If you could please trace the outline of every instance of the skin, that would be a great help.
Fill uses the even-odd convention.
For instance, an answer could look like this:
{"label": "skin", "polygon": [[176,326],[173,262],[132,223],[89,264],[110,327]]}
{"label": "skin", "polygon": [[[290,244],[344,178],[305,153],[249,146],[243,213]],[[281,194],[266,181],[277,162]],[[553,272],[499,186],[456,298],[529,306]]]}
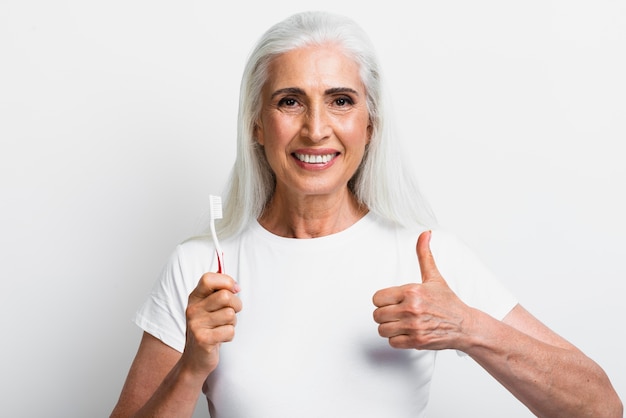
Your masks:
{"label": "skin", "polygon": [[205,273],[189,297],[186,313],[187,321],[186,342],[184,353],[180,353],[149,334],[144,333],[137,353],[131,367],[117,404],[110,417],[151,417],[192,416],[203,383],[219,362],[219,350],[220,344],[233,340],[236,321],[236,313],[242,309],[242,303],[236,295],[240,289],[236,282],[226,274]]}
{"label": "skin", "polygon": [[[276,187],[272,199],[259,221],[264,227],[277,235],[296,238],[308,238],[326,235],[346,229],[366,213],[365,208],[360,207],[346,185],[361,163],[371,132],[371,127],[366,102],[366,91],[360,79],[358,65],[344,55],[336,46],[298,48],[277,57],[269,67],[270,77],[262,91],[263,99],[261,114],[255,129],[255,137],[264,148],[267,159],[276,177]],[[309,163],[300,161],[296,155],[332,155],[330,161],[323,163]]]}
{"label": "skin", "polygon": [[501,322],[465,304],[455,295],[439,272],[429,246],[431,233],[427,231],[420,235],[416,247],[416,253],[422,275],[421,282],[380,290],[372,298],[376,308],[373,315],[379,326],[379,334],[388,339],[392,347],[406,349],[456,349],[468,354],[532,411],[537,417],[623,417],[623,406],[604,371],[594,362],[574,346],[556,334],[526,311],[522,306],[517,305]]}
{"label": "skin", "polygon": [[[307,238],[328,235],[348,228],[367,213],[367,209],[358,205],[347,184],[361,162],[371,134],[371,126],[365,99],[365,89],[359,77],[358,66],[332,44],[298,49],[276,57],[270,66],[270,76],[262,92],[262,109],[254,132],[276,177],[276,188],[272,198],[259,221],[269,231],[284,237]],[[466,305],[454,294],[438,271],[429,247],[430,232],[425,232],[417,239],[416,254],[422,274],[414,283],[380,290],[373,297],[374,319],[379,325],[379,335],[388,339],[391,346],[400,349],[455,349],[465,352],[473,358],[539,417],[623,417],[622,404],[601,368],[572,345],[550,330],[518,304],[501,322]],[[186,346],[182,354],[148,334],[144,334],[118,402],[111,416],[192,416],[203,382],[219,363],[219,347],[234,338],[237,314],[242,308],[238,284],[228,275],[205,273],[189,297]],[[306,160],[302,155],[331,157],[319,163]]]}

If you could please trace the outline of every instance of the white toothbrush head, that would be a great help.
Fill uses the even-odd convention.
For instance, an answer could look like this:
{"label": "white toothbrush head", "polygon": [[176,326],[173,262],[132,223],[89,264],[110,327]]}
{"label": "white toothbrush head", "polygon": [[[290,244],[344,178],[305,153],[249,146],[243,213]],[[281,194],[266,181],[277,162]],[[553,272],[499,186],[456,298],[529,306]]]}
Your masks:
{"label": "white toothbrush head", "polygon": [[223,215],[222,212],[222,200],[220,196],[210,195],[210,213],[211,221],[215,220],[216,219],[221,219]]}

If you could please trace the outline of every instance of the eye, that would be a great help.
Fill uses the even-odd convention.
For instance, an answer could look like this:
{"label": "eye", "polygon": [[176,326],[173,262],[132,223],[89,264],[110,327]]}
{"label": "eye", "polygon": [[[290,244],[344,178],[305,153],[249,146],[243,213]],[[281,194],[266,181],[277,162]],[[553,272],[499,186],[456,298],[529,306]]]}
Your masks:
{"label": "eye", "polygon": [[282,107],[295,107],[298,105],[298,101],[296,99],[288,97],[280,99],[277,106]]}
{"label": "eye", "polygon": [[349,106],[354,104],[354,102],[351,98],[346,96],[342,96],[335,99],[334,102],[335,106],[342,107],[344,107]]}

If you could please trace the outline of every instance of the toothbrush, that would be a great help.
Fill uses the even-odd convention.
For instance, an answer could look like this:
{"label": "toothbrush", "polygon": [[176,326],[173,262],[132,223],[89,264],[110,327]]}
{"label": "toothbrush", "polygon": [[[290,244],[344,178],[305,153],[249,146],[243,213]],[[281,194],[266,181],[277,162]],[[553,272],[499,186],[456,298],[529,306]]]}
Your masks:
{"label": "toothbrush", "polygon": [[213,240],[216,250],[218,261],[218,273],[225,273],[224,263],[223,258],[223,252],[219,243],[215,228],[215,219],[222,219],[222,201],[220,196],[210,195],[210,227]]}

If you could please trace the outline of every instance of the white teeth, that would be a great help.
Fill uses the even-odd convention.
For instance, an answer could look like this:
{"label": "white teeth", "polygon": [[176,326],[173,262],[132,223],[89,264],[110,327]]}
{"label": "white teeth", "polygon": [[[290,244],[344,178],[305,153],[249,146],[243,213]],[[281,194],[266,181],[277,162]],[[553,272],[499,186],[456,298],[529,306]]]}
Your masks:
{"label": "white teeth", "polygon": [[301,161],[307,163],[317,164],[321,164],[329,162],[335,155],[336,154],[316,155],[303,154],[295,153],[296,158],[297,158]]}

